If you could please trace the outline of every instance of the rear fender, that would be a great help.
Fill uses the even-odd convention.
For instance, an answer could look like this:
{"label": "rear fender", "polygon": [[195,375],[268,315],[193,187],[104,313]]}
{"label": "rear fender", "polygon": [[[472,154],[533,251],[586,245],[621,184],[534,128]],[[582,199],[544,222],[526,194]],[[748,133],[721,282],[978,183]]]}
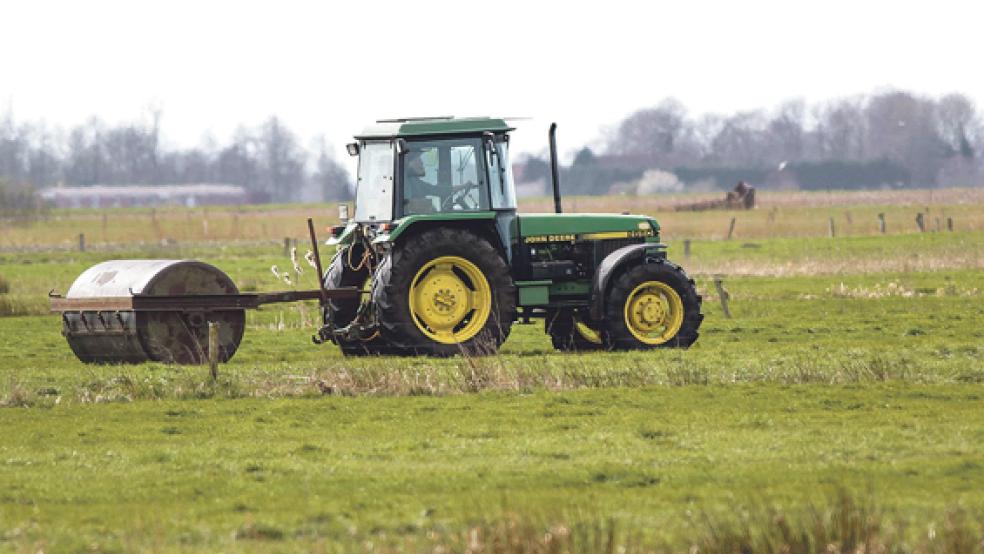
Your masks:
{"label": "rear fender", "polygon": [[655,243],[641,243],[623,247],[611,253],[603,259],[595,273],[592,285],[590,313],[592,321],[601,321],[605,306],[605,301],[612,277],[627,268],[640,263],[647,263],[666,257],[666,245]]}
{"label": "rear fender", "polygon": [[375,245],[387,243],[394,244],[407,240],[411,240],[420,233],[430,229],[439,228],[455,228],[468,230],[484,238],[505,257],[506,248],[496,227],[495,212],[479,212],[468,214],[442,214],[438,216],[411,216],[399,222],[397,226],[388,233],[378,235],[372,242]]}
{"label": "rear fender", "polygon": [[404,217],[393,222],[396,226],[386,233],[382,233],[374,239],[373,243],[386,242],[393,242],[412,228],[416,230],[437,226],[466,225],[471,222],[477,222],[480,226],[495,220],[495,212],[489,211],[487,212],[457,212],[413,215]]}

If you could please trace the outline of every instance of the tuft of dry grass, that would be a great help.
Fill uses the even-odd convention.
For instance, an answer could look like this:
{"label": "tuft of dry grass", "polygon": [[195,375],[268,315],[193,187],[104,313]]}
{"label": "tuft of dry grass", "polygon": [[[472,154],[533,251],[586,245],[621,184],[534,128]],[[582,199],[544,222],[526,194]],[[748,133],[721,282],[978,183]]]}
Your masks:
{"label": "tuft of dry grass", "polygon": [[592,518],[576,521],[561,517],[552,518],[511,512],[495,519],[482,520],[460,529],[434,529],[398,540],[388,540],[384,535],[362,544],[368,552],[395,552],[540,553],[641,553],[742,554],[759,552],[794,554],[839,553],[962,554],[984,550],[984,533],[981,528],[982,516],[953,508],[937,518],[917,523],[886,516],[872,500],[860,500],[846,490],[840,490],[821,503],[787,511],[777,508],[763,508],[692,518],[690,535],[670,542],[654,540],[659,530],[642,525],[632,525],[613,519]]}
{"label": "tuft of dry grass", "polygon": [[886,273],[933,272],[958,269],[984,269],[984,258],[977,250],[961,252],[953,251],[920,253],[917,257],[902,251],[888,254],[866,257],[854,256],[841,258],[819,257],[806,257],[789,261],[745,259],[734,259],[703,261],[698,256],[687,262],[687,269],[690,276],[713,275],[781,277],[819,275],[840,275]]}
{"label": "tuft of dry grass", "polygon": [[204,369],[150,364],[141,370],[122,368],[118,374],[99,377],[92,375],[76,383],[64,385],[54,394],[48,389],[31,390],[14,381],[0,388],[0,406],[49,406],[63,401],[80,404],[129,402],[143,400],[233,398],[298,398],[328,396],[446,396],[484,392],[526,393],[543,390],[555,392],[603,388],[680,387],[743,383],[816,384],[850,384],[895,381],[918,383],[981,382],[981,372],[970,369],[960,372],[928,368],[918,359],[901,355],[873,353],[859,348],[821,359],[806,351],[748,361],[738,367],[722,367],[720,360],[680,356],[653,361],[652,357],[637,353],[568,356],[535,360],[528,356],[503,355],[445,360],[424,360],[408,363],[408,359],[384,357],[340,361],[314,368],[273,371],[254,369],[222,369],[218,379],[213,381]]}
{"label": "tuft of dry grass", "polygon": [[910,298],[918,296],[933,296],[942,297],[955,296],[970,297],[977,296],[981,293],[977,287],[967,288],[951,284],[947,286],[930,289],[919,289],[910,287],[895,281],[889,281],[884,285],[877,283],[871,287],[863,286],[849,287],[842,283],[836,286],[827,288],[826,292],[836,298],[857,298],[872,299],[898,296],[896,297]]}
{"label": "tuft of dry grass", "polygon": [[48,307],[43,299],[32,296],[26,296],[3,294],[0,297],[0,317],[7,316],[40,315],[44,315],[48,313]]}
{"label": "tuft of dry grass", "polygon": [[37,395],[33,394],[24,386],[15,380],[11,380],[2,395],[0,395],[0,407],[9,407],[13,408],[28,407],[35,406]]}

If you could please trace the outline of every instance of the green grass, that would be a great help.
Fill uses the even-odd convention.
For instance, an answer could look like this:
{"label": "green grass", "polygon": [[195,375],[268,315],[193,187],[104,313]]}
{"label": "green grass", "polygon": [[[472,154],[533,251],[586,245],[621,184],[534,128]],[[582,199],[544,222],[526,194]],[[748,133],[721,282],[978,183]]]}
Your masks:
{"label": "green grass", "polygon": [[[313,346],[298,306],[272,306],[249,314],[245,344],[213,383],[205,368],[161,365],[87,366],[76,361],[60,334],[59,317],[45,314],[49,289],[65,290],[82,270],[104,259],[135,257],[199,258],[219,266],[246,290],[282,290],[268,268],[289,266],[279,243],[258,241],[80,252],[0,252],[0,273],[9,281],[8,306],[0,326],[0,551],[238,551],[465,550],[467,545],[513,544],[512,551],[603,551],[610,540],[630,551],[764,551],[816,552],[799,539],[850,545],[861,534],[890,551],[959,552],[957,534],[978,545],[984,505],[984,409],[984,237],[977,231],[836,238],[695,241],[688,261],[671,242],[671,256],[697,275],[707,315],[699,342],[690,350],[560,355],[552,351],[540,325],[517,325],[498,357],[344,359],[333,345]],[[723,272],[735,319],[724,319],[709,276]],[[784,537],[786,521],[800,531]],[[300,286],[314,287],[312,270]]]}
{"label": "green grass", "polygon": [[97,397],[141,399],[184,398],[203,396],[303,396],[320,394],[326,386],[339,394],[447,394],[477,390],[514,390],[748,382],[798,383],[848,383],[899,380],[917,383],[984,383],[984,330],[976,323],[984,319],[984,274],[973,269],[931,273],[769,278],[741,277],[727,281],[734,320],[725,319],[707,280],[699,280],[707,316],[699,343],[688,351],[670,350],[566,356],[552,352],[540,324],[515,326],[500,355],[489,358],[343,358],[333,345],[311,345],[312,327],[301,327],[297,307],[277,307],[249,313],[245,341],[234,359],[220,369],[227,386],[216,390],[203,386],[205,372],[200,368],[151,364],[133,367],[89,366],[77,362],[60,335],[58,316],[0,318],[0,335],[21,338],[0,343],[0,393],[43,404],[58,395],[35,395],[38,389],[56,389],[64,401],[91,401]]}
{"label": "green grass", "polygon": [[590,390],[563,393],[483,394],[446,397],[337,398],[187,402],[177,401],[71,406],[48,410],[6,410],[3,415],[9,433],[0,449],[6,470],[0,474],[4,526],[61,552],[96,543],[100,548],[199,547],[205,550],[228,549],[238,528],[261,523],[282,542],[310,544],[320,539],[395,537],[460,526],[500,511],[578,515],[604,514],[636,529],[651,529],[669,542],[684,541],[688,508],[720,513],[766,501],[792,508],[832,487],[878,491],[879,502],[906,516],[927,516],[955,503],[980,510],[984,471],[982,391],[957,385],[782,386],[756,385]]}

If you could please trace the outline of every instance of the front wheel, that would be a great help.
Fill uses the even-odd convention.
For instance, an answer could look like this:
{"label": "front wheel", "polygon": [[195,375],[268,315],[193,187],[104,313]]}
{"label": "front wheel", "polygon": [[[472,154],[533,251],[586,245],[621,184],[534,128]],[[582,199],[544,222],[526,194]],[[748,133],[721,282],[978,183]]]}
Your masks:
{"label": "front wheel", "polygon": [[688,277],[680,267],[666,260],[633,266],[616,278],[607,297],[604,329],[607,340],[611,347],[619,350],[667,347],[688,347],[696,341],[699,327],[703,319],[701,312],[701,298],[697,293],[694,281]]}

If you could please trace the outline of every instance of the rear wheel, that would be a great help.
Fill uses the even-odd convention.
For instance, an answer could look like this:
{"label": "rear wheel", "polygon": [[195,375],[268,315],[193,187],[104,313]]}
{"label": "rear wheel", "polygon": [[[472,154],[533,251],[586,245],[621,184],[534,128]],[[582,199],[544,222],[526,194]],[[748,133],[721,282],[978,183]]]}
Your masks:
{"label": "rear wheel", "polygon": [[372,293],[383,341],[424,354],[444,356],[459,353],[477,355],[494,353],[507,337],[515,316],[515,290],[508,268],[501,254],[486,240],[469,231],[458,229],[434,229],[403,241],[383,262],[378,270]]}
{"label": "rear wheel", "polygon": [[585,324],[582,320],[573,310],[563,309],[548,312],[545,319],[545,331],[551,337],[551,341],[554,348],[561,351],[591,351],[605,348],[600,332]]}
{"label": "rear wheel", "polygon": [[700,312],[701,298],[697,293],[694,281],[688,277],[680,267],[666,260],[638,265],[627,270],[616,278],[607,297],[604,330],[608,342],[614,349],[635,349],[669,347],[688,347],[696,341],[703,316]]}

